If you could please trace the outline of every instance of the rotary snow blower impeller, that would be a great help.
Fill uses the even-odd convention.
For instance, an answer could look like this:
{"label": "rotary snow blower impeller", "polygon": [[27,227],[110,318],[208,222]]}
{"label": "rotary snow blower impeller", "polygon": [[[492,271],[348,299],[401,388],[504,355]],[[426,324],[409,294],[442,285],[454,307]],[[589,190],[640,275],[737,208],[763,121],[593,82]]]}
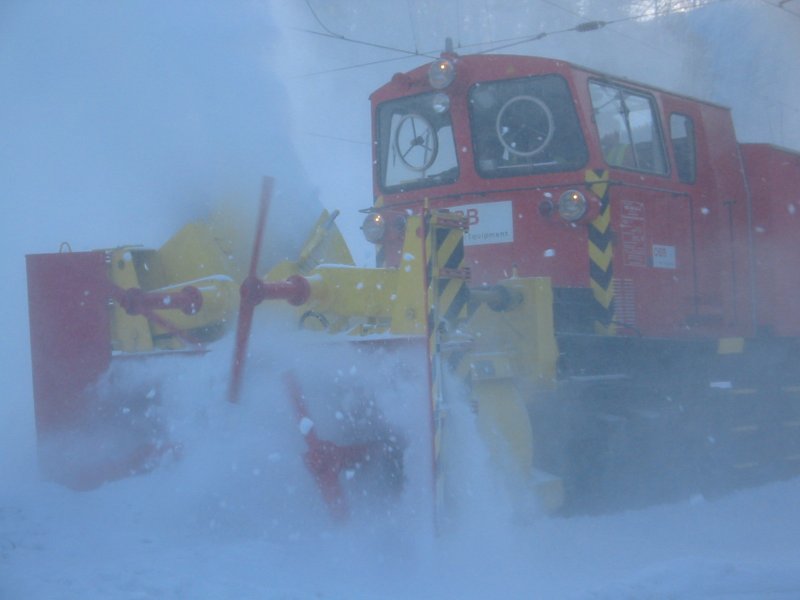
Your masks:
{"label": "rotary snow blower impeller", "polygon": [[[332,516],[337,520],[345,520],[349,515],[349,509],[340,480],[342,473],[356,468],[384,450],[387,445],[381,441],[355,444],[339,444],[321,438],[310,415],[300,383],[293,372],[287,371],[282,377],[290,398],[299,427],[307,446],[303,461],[311,473]],[[231,403],[239,403],[245,364],[255,307],[268,299],[283,299],[296,306],[306,302],[310,294],[309,282],[301,276],[292,276],[284,281],[266,282],[258,277],[257,268],[273,186],[273,178],[264,177],[255,236],[248,275],[240,287],[240,308],[237,325],[235,348],[228,398]]]}

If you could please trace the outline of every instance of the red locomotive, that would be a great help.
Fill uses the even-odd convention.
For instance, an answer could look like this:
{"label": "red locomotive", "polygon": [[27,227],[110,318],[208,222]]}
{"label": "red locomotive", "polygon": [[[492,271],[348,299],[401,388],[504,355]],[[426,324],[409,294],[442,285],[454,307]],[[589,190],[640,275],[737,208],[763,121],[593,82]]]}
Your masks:
{"label": "red locomotive", "polygon": [[[795,265],[800,248],[800,154],[765,144],[738,144],[729,109],[548,58],[492,55],[459,56],[446,52],[439,61],[396,76],[372,95],[375,207],[364,225],[379,248],[379,265],[398,266],[403,219],[428,207],[465,212],[471,224],[463,245],[472,285],[490,286],[509,277],[548,276],[552,281],[560,384],[553,401],[530,407],[539,464],[549,471],[574,473],[566,482],[587,497],[624,481],[648,494],[636,481],[643,472],[663,470],[654,479],[681,479],[681,485],[701,487],[711,481],[755,481],[800,471],[800,379],[794,365],[799,354],[800,317],[792,302],[800,287],[800,270]],[[561,432],[554,435],[554,413]]]}

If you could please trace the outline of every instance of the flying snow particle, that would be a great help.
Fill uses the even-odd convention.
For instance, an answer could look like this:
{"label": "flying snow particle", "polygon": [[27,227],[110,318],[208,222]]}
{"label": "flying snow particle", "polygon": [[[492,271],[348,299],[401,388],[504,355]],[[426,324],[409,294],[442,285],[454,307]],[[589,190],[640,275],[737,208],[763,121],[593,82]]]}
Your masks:
{"label": "flying snow particle", "polygon": [[304,437],[309,433],[314,426],[314,422],[307,417],[303,417],[300,422],[299,427],[301,433]]}

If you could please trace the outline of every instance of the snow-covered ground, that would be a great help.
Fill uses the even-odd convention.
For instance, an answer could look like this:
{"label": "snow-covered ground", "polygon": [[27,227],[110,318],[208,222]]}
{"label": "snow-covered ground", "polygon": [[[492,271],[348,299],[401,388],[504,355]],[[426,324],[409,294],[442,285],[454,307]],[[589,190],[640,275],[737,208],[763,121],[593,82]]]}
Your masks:
{"label": "snow-covered ground", "polygon": [[273,527],[282,515],[249,499],[248,514],[232,518],[222,490],[177,491],[170,471],[107,486],[93,493],[74,493],[52,485],[30,482],[3,491],[0,506],[0,597],[10,599],[158,599],[162,598],[253,599],[575,598],[599,600],[704,599],[792,600],[800,597],[800,519],[798,515],[799,481],[777,483],[712,501],[701,499],[622,514],[564,519],[543,517],[526,524],[500,524],[487,513],[491,526],[474,523],[458,534],[431,541],[403,523],[360,522],[336,529],[312,511],[302,522]]}
{"label": "snow-covered ground", "polygon": [[[310,73],[387,58],[394,54],[311,36],[291,28],[319,29],[304,3],[10,2],[0,4],[0,164],[4,213],[0,228],[0,267],[3,277],[4,340],[0,353],[4,397],[0,407],[0,600],[209,598],[320,599],[409,598],[800,599],[800,479],[715,497],[604,516],[514,519],[501,493],[494,493],[478,443],[469,445],[460,465],[474,471],[462,521],[437,540],[430,535],[430,525],[411,500],[361,513],[347,525],[332,525],[301,461],[302,446],[276,379],[281,352],[266,333],[261,348],[273,347],[270,368],[250,383],[241,407],[223,403],[231,347],[227,340],[195,367],[166,370],[174,380],[163,402],[186,454],[148,474],[80,494],[39,480],[36,469],[23,255],[56,250],[65,239],[77,250],[139,242],[158,246],[185,221],[204,216],[221,196],[238,198],[246,215],[254,208],[260,175],[277,174],[284,185],[272,212],[281,249],[296,243],[285,223],[300,224],[319,203],[356,215],[342,218],[353,242],[361,208],[371,204],[368,93],[395,72],[421,64],[420,58],[309,77]],[[795,60],[800,54],[800,17],[756,0],[718,3],[691,16],[612,26],[595,33],[556,36],[514,51],[554,56],[732,105],[742,139],[800,147],[800,111],[788,99],[800,94]],[[465,44],[569,27],[589,18],[614,19],[630,7],[626,2],[606,3],[605,13],[577,16],[549,1],[384,2],[312,2],[328,27],[350,37],[375,41],[375,30],[388,31],[379,41],[397,47],[439,48],[448,34]],[[450,30],[455,13],[462,25]]]}

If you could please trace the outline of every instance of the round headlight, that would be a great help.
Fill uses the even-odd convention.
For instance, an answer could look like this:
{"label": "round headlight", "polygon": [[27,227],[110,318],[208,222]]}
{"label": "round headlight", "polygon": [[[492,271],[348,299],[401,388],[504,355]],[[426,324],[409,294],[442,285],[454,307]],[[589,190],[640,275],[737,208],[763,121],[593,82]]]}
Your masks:
{"label": "round headlight", "polygon": [[444,113],[449,109],[450,103],[450,98],[446,93],[440,92],[433,95],[432,106],[433,110],[438,114]]}
{"label": "round headlight", "polygon": [[572,222],[576,221],[583,217],[587,211],[587,201],[584,195],[579,190],[568,190],[562,194],[559,198],[557,205],[559,215],[567,221]]}
{"label": "round headlight", "polygon": [[451,84],[454,80],[456,75],[455,65],[449,59],[441,59],[431,64],[428,74],[429,84],[435,89],[440,90],[445,88]]}
{"label": "round headlight", "polygon": [[380,243],[384,238],[386,230],[386,222],[382,215],[378,213],[374,213],[367,215],[361,227],[363,233],[367,241],[374,244]]}

